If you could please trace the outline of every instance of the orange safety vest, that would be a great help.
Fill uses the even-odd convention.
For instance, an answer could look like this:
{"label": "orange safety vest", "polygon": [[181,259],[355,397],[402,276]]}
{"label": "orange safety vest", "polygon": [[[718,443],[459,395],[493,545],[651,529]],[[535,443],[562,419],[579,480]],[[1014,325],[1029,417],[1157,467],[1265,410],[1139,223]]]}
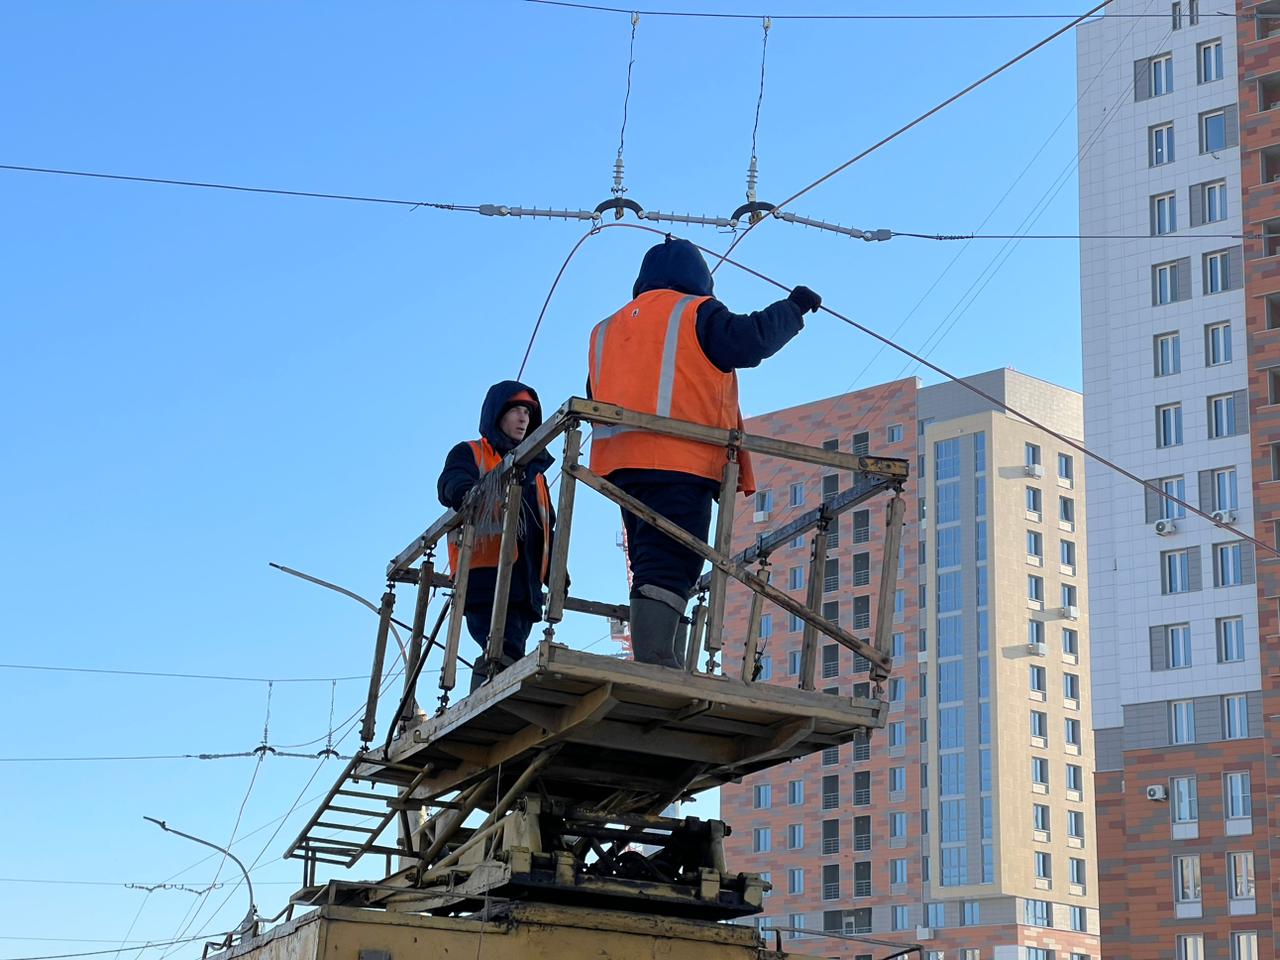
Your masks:
{"label": "orange safety vest", "polygon": [[[699,305],[709,299],[664,289],[645,292],[593,329],[589,349],[589,379],[592,399],[631,410],[727,429],[743,429],[736,372],[724,373],[707,358],[697,339],[696,316]],[[591,470],[603,476],[622,468],[669,470],[720,480],[727,458],[726,448],[627,427],[595,424],[589,461]],[[738,489],[747,496],[755,492],[754,474],[747,450],[739,451],[740,470]]]}
{"label": "orange safety vest", "polygon": [[[486,567],[497,568],[500,554],[502,519],[500,515],[481,519],[477,522],[470,563],[471,569]],[[540,579],[543,584],[548,583],[551,552],[551,505],[549,489],[544,476],[539,472],[535,482],[539,516],[543,532],[543,546]],[[498,466],[503,458],[486,439],[468,441],[481,476]],[[458,569],[461,535],[460,529],[450,534],[448,541],[450,568],[455,574]]]}

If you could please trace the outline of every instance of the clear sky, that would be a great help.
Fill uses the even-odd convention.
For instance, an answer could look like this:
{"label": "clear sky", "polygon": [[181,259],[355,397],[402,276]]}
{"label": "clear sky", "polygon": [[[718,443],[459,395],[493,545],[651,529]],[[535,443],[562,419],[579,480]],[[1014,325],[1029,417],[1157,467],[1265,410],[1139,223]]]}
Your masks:
{"label": "clear sky", "polygon": [[[472,436],[486,386],[515,374],[543,297],[583,226],[432,210],[0,172],[0,585],[0,819],[8,828],[0,858],[0,958],[65,953],[228,929],[244,914],[243,890],[141,892],[124,883],[211,883],[218,858],[141,820],[144,814],[223,844],[240,816],[235,851],[255,868],[262,912],[279,910],[301,871],[278,857],[339,767],[299,758],[71,762],[61,758],[245,752],[262,742],[267,684],[12,669],[12,664],[280,678],[367,677],[375,620],[357,604],[269,569],[276,560],[377,598],[385,562],[438,514],[434,481],[449,445]],[[608,197],[621,117],[630,18],[513,2],[9,2],[0,7],[0,163],[447,202],[590,208]],[[875,245],[770,220],[741,243],[736,256],[787,284],[806,283],[832,305],[964,374],[1007,366],[1078,388],[1077,246],[1069,241],[939,243],[903,238]],[[860,227],[947,233],[1076,231],[1074,48],[1068,35],[795,204],[796,213]],[[773,21],[759,134],[760,198],[775,203],[1054,29],[1061,21]],[[760,68],[760,21],[641,18],[625,153],[628,195],[649,209],[726,215],[742,202]],[[650,234],[610,229],[583,244],[552,301],[525,375],[550,407],[582,389],[588,329],[625,301]],[[829,317],[818,315],[783,353],[741,379],[747,415],[897,378],[914,369]],[[267,742],[305,752],[323,747],[335,688],[335,722],[359,710],[362,680],[273,685]],[[616,511],[580,494],[572,566],[576,592],[603,600],[626,596]],[[726,267],[717,276],[717,295],[742,312],[776,299],[775,289]],[[806,0],[803,12],[935,12],[959,9],[947,3]],[[964,12],[1069,13],[1064,2],[989,0]],[[604,632],[598,623],[567,622],[560,637],[585,646]],[[681,9],[751,11],[742,1],[700,0]],[[705,227],[681,232],[711,248],[731,239]],[[275,820],[303,799],[277,835]]]}

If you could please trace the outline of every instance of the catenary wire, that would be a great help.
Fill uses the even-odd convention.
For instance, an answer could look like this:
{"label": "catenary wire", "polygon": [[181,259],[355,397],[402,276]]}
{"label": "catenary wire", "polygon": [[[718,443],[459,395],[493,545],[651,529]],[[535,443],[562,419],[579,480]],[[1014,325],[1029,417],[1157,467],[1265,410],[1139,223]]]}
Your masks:
{"label": "catenary wire", "polygon": [[[80,957],[101,956],[108,954],[133,953],[146,950],[190,943],[204,939],[204,935],[175,940],[163,941],[151,941],[139,946],[132,946],[121,948],[116,947],[100,950],[66,953],[11,957],[0,958],[0,960],[67,960]],[[85,942],[109,942],[105,940],[91,940]]]}
{"label": "catenary wire", "polygon": [[[1000,13],[936,14],[901,14],[879,13],[844,14],[768,14],[773,20],[807,21],[928,21],[1045,20],[1082,19],[1095,16],[1096,11],[1082,16],[1076,13],[1061,13],[1016,14]],[[566,0],[524,0],[528,3],[585,11],[659,17],[702,19],[743,20],[760,20],[764,14],[702,11],[648,10],[573,2]],[[1279,13],[1239,14],[1227,11],[1201,11],[1199,16],[1232,18],[1244,17],[1266,19],[1280,17]],[[1108,18],[1127,19],[1171,18],[1168,13],[1107,13]]]}
{"label": "catenary wire", "polygon": [[[1029,56],[1070,30],[1084,20],[1107,7],[1114,0],[1102,0],[1090,10],[1058,29],[912,120],[853,156],[794,193],[775,208],[775,212],[789,207],[793,202],[907,132]],[[747,225],[745,229],[736,235],[723,255],[719,255],[716,265],[712,269],[713,273],[729,256],[745,237],[749,235],[761,220]]]}
{"label": "catenary wire", "polygon": [[0,663],[0,669],[58,672],[149,677],[171,679],[187,679],[215,681],[265,683],[311,683],[356,681],[368,679],[357,675],[333,677],[289,677],[281,678],[201,674],[170,672],[74,667],[49,665]]}
{"label": "catenary wire", "polygon": [[0,164],[0,170],[68,176],[130,182],[135,182],[284,196],[334,200],[401,206],[413,209],[424,207],[443,210],[467,212],[479,212],[479,206],[425,201],[415,201],[371,196],[317,192],[277,188],[267,188],[233,184],[93,172],[10,164]]}

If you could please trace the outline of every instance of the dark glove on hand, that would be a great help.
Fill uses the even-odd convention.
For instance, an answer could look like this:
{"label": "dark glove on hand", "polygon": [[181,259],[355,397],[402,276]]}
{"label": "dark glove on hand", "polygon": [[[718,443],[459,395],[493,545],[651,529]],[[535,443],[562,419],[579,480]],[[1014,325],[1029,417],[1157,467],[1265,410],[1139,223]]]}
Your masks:
{"label": "dark glove on hand", "polygon": [[821,297],[806,286],[797,286],[789,293],[788,300],[796,306],[802,313],[816,312],[821,304]]}

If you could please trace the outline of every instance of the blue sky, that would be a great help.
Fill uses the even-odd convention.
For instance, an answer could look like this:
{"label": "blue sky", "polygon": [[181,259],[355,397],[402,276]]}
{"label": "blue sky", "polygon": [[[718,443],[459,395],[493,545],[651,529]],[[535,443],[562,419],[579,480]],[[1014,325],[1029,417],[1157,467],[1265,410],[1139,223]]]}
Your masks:
{"label": "blue sky", "polygon": [[[385,562],[437,514],[434,481],[448,446],[471,435],[487,384],[514,375],[548,286],[583,227],[576,223],[487,219],[471,214],[0,172],[0,415],[4,441],[0,624],[4,663],[284,678],[367,676],[374,620],[354,603],[270,570],[268,560],[293,565],[377,599]],[[432,201],[588,208],[608,197],[620,118],[630,19],[519,3],[49,3],[13,0],[0,11],[0,162]],[[0,763],[0,814],[10,826],[0,878],[0,958],[100,949],[128,940],[171,939],[197,899],[185,891],[132,891],[124,882],[209,883],[218,860],[142,821],[144,813],[220,843],[229,838],[256,764],[233,760]],[[917,348],[960,374],[1007,366],[1079,387],[1077,252],[1074,242],[940,244],[902,238],[875,245],[768,221],[742,242],[735,256],[788,284],[809,284],[832,306]],[[933,232],[1014,232],[1039,211],[1035,232],[1075,232],[1075,55],[1069,35],[801,200],[796,213],[862,227]],[[775,203],[1052,30],[1049,21],[773,22],[759,138],[760,198]],[[651,210],[728,214],[742,201],[758,81],[759,21],[641,18],[625,149],[629,195]],[[0,669],[0,758],[159,755],[250,750],[262,740],[267,685]],[[609,229],[584,244],[553,298],[526,374],[550,406],[582,389],[589,328],[626,300],[649,234]],[[870,340],[822,315],[765,368],[742,377],[748,415],[846,391],[876,351]],[[572,571],[582,594],[618,600],[625,590],[615,511],[580,496]],[[330,784],[337,765],[271,756],[258,769],[237,836],[251,832]],[[331,683],[275,684],[267,739],[274,745],[324,741]],[[255,869],[263,912],[280,909],[300,870],[277,859],[314,803],[307,801],[269,845],[273,824],[234,847]],[[716,276],[719,297],[742,312],[775,299],[774,289],[727,267]],[[188,933],[224,931],[244,914],[242,892],[215,891]],[[912,372],[899,356],[875,358],[859,387]],[[354,713],[363,694],[360,680],[336,683],[336,720]],[[1063,4],[988,0],[983,12],[1063,12]],[[603,632],[597,623],[567,623],[560,636],[583,645]],[[859,4],[859,11],[937,12],[944,4]],[[13,878],[106,882],[104,887],[14,883]],[[684,233],[711,248],[731,239],[707,228]],[[704,0],[696,8],[742,11],[743,5]],[[804,12],[848,10],[814,0]]]}

